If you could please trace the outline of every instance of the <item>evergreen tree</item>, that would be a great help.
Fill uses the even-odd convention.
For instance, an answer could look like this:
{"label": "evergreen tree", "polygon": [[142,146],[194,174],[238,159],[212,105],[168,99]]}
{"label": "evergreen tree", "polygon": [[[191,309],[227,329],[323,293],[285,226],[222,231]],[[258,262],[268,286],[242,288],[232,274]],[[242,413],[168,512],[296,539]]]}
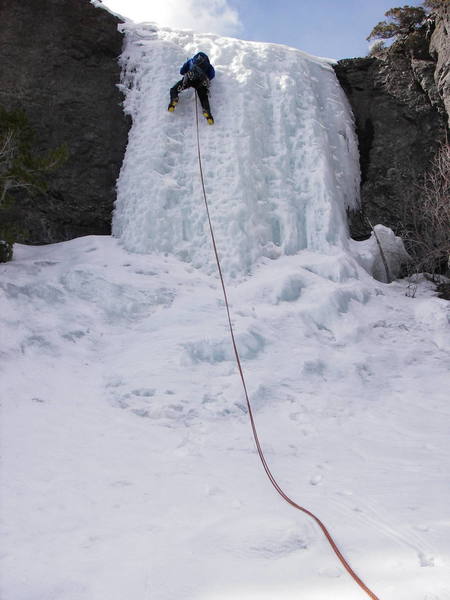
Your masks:
{"label": "evergreen tree", "polygon": [[35,135],[24,112],[20,110],[8,111],[0,106],[0,262],[8,260],[12,257],[12,247],[17,234],[17,225],[12,208],[16,199],[15,194],[18,190],[26,190],[29,194],[44,193],[47,189],[47,174],[55,169],[67,159],[68,153],[66,146],[62,146],[45,154],[38,154],[35,149]]}
{"label": "evergreen tree", "polygon": [[[366,40],[377,39],[388,39],[406,35],[414,31],[423,24],[427,16],[426,10],[422,7],[414,7],[407,5],[390,9],[384,14],[390,21],[380,21],[374,28]],[[430,2],[436,2],[436,0],[430,0]]]}

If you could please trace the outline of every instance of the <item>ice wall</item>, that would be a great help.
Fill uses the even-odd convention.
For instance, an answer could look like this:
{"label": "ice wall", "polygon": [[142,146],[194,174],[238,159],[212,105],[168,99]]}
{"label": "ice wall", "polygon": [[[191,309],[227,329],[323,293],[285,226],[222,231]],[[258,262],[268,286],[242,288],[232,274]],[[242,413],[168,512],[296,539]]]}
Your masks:
{"label": "ice wall", "polygon": [[262,257],[275,259],[282,255],[292,255],[305,248],[327,252],[335,245],[343,246],[347,238],[346,209],[358,203],[359,175],[358,153],[351,112],[329,62],[281,45],[249,42],[207,34],[159,29],[152,24],[140,25],[127,24],[125,49],[122,58],[124,88],[126,92],[125,108],[134,120],[118,186],[118,199],[114,215],[113,232],[129,250],[142,253],[153,252],[170,253],[207,271],[214,270],[198,171],[195,125],[195,101],[192,89],[183,92],[175,113],[167,113],[168,90],[179,78],[179,67],[189,56],[200,50],[207,52],[216,69],[216,77],[211,84],[211,109],[217,123],[210,128],[201,116],[200,130],[206,186],[224,270],[231,277],[250,272]]}

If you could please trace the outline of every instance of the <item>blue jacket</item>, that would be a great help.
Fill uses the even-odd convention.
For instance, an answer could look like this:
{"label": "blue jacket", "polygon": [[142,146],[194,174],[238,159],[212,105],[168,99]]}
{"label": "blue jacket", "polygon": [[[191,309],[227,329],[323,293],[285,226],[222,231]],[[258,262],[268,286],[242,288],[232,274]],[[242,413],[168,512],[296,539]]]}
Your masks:
{"label": "blue jacket", "polygon": [[207,55],[203,52],[199,52],[190,59],[184,63],[180,70],[180,74],[183,75],[190,71],[197,62],[198,57],[206,58],[205,62],[199,65],[198,66],[204,71],[210,81],[215,77],[215,69],[211,64]]}

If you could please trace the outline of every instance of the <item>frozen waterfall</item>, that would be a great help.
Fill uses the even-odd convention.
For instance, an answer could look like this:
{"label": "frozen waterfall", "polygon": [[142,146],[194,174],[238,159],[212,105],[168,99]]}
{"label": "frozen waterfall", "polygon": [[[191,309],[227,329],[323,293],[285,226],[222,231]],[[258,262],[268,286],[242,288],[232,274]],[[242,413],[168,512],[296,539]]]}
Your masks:
{"label": "frozen waterfall", "polygon": [[207,271],[214,270],[198,172],[195,126],[194,90],[183,91],[175,114],[167,113],[168,91],[177,79],[179,66],[198,49],[207,52],[216,69],[216,77],[211,84],[211,105],[217,124],[208,128],[202,117],[200,134],[207,189],[224,270],[231,277],[250,272],[262,257],[275,259],[282,255],[292,255],[303,249],[328,252],[333,245],[345,245],[347,236],[346,209],[358,203],[359,175],[358,152],[350,108],[329,61],[313,57],[293,48],[272,44],[249,42],[207,34],[156,28],[152,25],[128,25],[126,48],[123,55],[125,106],[133,121],[128,147],[118,185],[118,198],[114,218],[114,233],[130,251],[168,253]]}

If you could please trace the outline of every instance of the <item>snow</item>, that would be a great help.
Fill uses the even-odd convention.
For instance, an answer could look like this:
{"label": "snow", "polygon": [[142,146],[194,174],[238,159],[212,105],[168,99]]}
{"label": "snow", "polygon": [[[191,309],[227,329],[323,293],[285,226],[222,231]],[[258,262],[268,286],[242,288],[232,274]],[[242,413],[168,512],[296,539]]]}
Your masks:
{"label": "snow", "polygon": [[[411,259],[405,248],[402,240],[399,236],[395,236],[394,232],[388,227],[379,224],[374,226],[373,230],[369,239],[361,242],[352,241],[351,245],[354,255],[360,264],[379,281],[388,282],[399,277],[402,271],[402,266],[408,263]],[[381,253],[382,251],[386,265],[384,263]]]}
{"label": "snow", "polygon": [[[351,115],[327,63],[293,49],[129,24],[130,32],[123,59],[126,86],[132,85],[125,102],[134,122],[120,181],[114,228],[117,237],[92,236],[43,247],[16,245],[14,261],[0,265],[1,518],[2,540],[0,594],[3,600],[179,600],[291,600],[355,600],[366,597],[341,567],[314,521],[285,504],[270,486],[256,454],[228,334],[225,311],[203,213],[194,143],[193,100],[186,91],[174,114],[166,114],[166,93],[179,63],[199,45],[210,54],[219,71],[212,88],[214,128],[200,121],[207,190],[230,298],[233,321],[260,437],[270,466],[285,491],[326,523],[355,570],[382,600],[450,600],[450,522],[448,516],[449,429],[448,372],[450,349],[448,302],[437,298],[430,283],[422,280],[413,299],[405,295],[406,282],[377,282],[360,263],[362,254],[371,262],[369,243],[358,247],[347,238],[345,207],[356,202],[357,170]],[[280,70],[273,74],[266,58],[275,52]],[[280,100],[295,106],[282,122]],[[257,81],[262,91],[250,102]]]}

